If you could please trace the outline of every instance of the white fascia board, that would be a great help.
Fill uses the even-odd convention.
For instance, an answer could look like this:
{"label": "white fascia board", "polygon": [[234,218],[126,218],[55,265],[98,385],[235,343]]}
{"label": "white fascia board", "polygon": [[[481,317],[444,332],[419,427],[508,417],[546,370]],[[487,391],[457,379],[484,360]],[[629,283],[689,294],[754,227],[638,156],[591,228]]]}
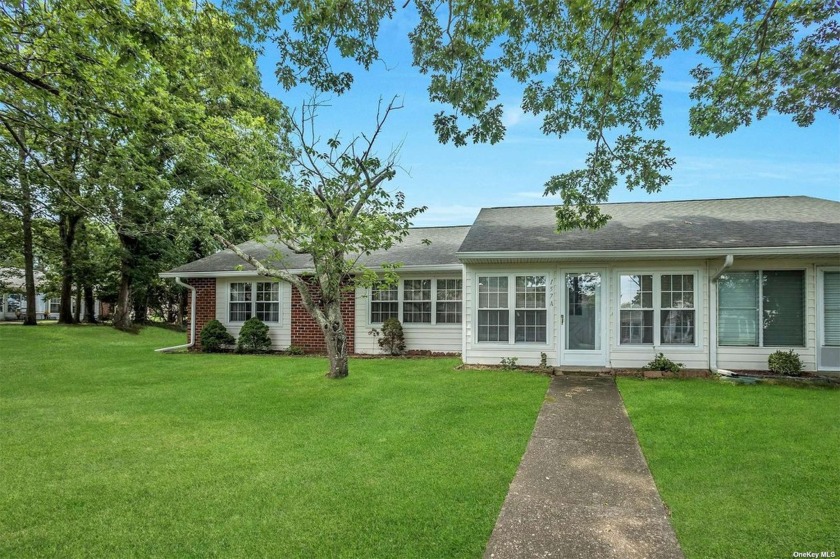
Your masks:
{"label": "white fascia board", "polygon": [[658,258],[666,258],[689,257],[696,258],[717,257],[728,254],[745,256],[810,255],[831,255],[840,254],[840,246],[805,246],[803,247],[761,247],[678,249],[615,250],[544,251],[496,251],[474,252],[459,252],[458,257],[463,262],[479,262],[485,260],[514,260],[547,261],[566,259],[583,260]]}
{"label": "white fascia board", "polygon": [[[162,278],[173,278],[177,277],[186,278],[231,277],[251,277],[259,275],[255,270],[236,270],[234,271],[211,271],[189,272],[162,272],[157,275]],[[462,264],[446,264],[442,265],[408,266],[402,266],[393,270],[398,274],[408,272],[414,273],[433,272],[449,272],[460,273],[462,269]],[[288,269],[287,272],[296,275],[312,273],[312,269]],[[378,266],[371,266],[367,268],[374,271],[381,271],[385,269]]]}

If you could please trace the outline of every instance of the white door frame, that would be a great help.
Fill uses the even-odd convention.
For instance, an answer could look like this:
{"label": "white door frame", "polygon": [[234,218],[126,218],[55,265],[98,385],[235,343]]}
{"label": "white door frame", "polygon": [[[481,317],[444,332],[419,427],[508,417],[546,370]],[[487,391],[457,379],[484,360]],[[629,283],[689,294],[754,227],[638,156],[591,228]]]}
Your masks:
{"label": "white door frame", "polygon": [[[559,362],[561,366],[580,366],[603,367],[607,365],[608,333],[609,323],[607,301],[609,292],[608,285],[608,275],[605,268],[597,267],[576,266],[569,268],[560,268],[558,274],[560,310],[557,317],[559,332]],[[568,291],[566,283],[566,276],[577,274],[599,274],[601,281],[601,287],[596,302],[599,321],[598,325],[600,341],[600,350],[570,350],[566,348],[568,320]]]}

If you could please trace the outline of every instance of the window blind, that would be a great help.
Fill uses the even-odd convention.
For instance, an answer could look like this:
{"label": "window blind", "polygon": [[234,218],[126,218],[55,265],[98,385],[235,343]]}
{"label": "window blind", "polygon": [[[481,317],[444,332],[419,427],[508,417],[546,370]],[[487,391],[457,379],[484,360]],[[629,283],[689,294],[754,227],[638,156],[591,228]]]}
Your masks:
{"label": "window blind", "polygon": [[837,347],[840,346],[840,272],[832,272],[826,271],[824,274],[824,294],[823,298],[824,310],[824,345]]}

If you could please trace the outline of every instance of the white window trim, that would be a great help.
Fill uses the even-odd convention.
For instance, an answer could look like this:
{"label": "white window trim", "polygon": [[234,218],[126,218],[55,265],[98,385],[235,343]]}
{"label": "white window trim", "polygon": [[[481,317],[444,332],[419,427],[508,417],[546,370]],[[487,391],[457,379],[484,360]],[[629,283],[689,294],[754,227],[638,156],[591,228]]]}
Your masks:
{"label": "white window trim", "polygon": [[252,280],[236,279],[227,283],[225,291],[226,295],[226,299],[225,316],[227,320],[227,324],[234,325],[242,325],[246,321],[232,321],[230,309],[231,300],[231,287],[233,283],[251,283],[251,317],[256,316],[256,283],[278,283],[278,321],[262,321],[268,324],[280,324],[282,320],[283,307],[282,302],[283,296],[282,281],[265,279],[267,280],[258,279]]}
{"label": "white window trim", "polygon": [[[432,326],[440,328],[446,328],[461,329],[464,322],[464,295],[465,285],[462,277],[458,276],[450,276],[444,275],[431,277],[410,275],[411,276],[400,276],[397,284],[398,294],[397,298],[398,308],[398,318],[404,329],[425,328]],[[403,316],[404,290],[404,280],[431,280],[431,322],[403,322]],[[461,323],[448,323],[444,322],[438,323],[436,314],[437,298],[437,284],[438,280],[461,280]],[[368,326],[381,326],[383,322],[374,322],[372,319],[372,308],[374,287],[372,286],[367,288],[367,298],[368,302],[367,315]]]}
{"label": "white window trim", "polygon": [[[555,276],[550,270],[529,270],[510,272],[480,271],[473,273],[472,280],[473,287],[471,297],[473,309],[471,313],[471,323],[472,338],[471,343],[482,347],[503,346],[513,346],[527,348],[543,348],[552,346],[554,317],[552,311],[555,286]],[[515,317],[516,277],[524,277],[527,276],[545,276],[546,285],[546,342],[515,342]],[[479,277],[508,277],[508,309],[494,309],[498,310],[507,310],[509,314],[509,320],[508,327],[509,331],[508,341],[478,341],[478,314],[480,310],[495,310],[493,309],[479,309]]]}
{"label": "white window trim", "polygon": [[816,294],[817,304],[816,308],[817,312],[817,325],[819,329],[819,333],[817,337],[818,349],[822,347],[826,347],[825,342],[825,316],[824,307],[825,303],[824,296],[824,276],[825,272],[840,272],[840,266],[819,266],[817,269],[817,289]]}
{"label": "white window trim", "polygon": [[[701,278],[700,271],[695,269],[630,269],[628,270],[616,270],[614,275],[616,308],[615,321],[615,347],[621,349],[644,348],[701,348],[702,325],[704,325],[702,313],[703,308]],[[694,279],[694,305],[693,309],[695,313],[694,344],[681,344],[661,343],[661,275],[692,275]],[[639,310],[637,309],[621,309],[621,277],[630,275],[653,275],[653,314],[654,318],[653,329],[653,343],[621,343],[621,310]]]}
{"label": "white window trim", "polygon": [[[721,344],[717,325],[719,321],[720,305],[719,288],[718,283],[714,284],[716,305],[715,311],[715,329],[713,333],[716,346],[720,348],[782,349],[786,347],[808,349],[807,321],[808,303],[808,270],[804,268],[761,268],[757,269],[730,269],[725,273],[758,273],[758,318],[757,322],[758,336],[758,346],[741,346]],[[776,346],[764,346],[763,312],[764,308],[762,273],[784,271],[799,271],[803,273],[803,339],[804,345]]]}

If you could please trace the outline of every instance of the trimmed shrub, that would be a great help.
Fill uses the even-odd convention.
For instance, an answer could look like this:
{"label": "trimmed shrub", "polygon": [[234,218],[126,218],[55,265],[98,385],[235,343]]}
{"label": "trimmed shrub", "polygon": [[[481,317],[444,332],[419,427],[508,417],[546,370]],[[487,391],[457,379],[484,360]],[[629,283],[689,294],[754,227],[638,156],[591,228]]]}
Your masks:
{"label": "trimmed shrub", "polygon": [[224,346],[231,346],[235,344],[235,339],[218,320],[215,319],[208,322],[202,329],[200,333],[201,350],[204,352],[221,352],[225,350]]}
{"label": "trimmed shrub", "polygon": [[237,352],[242,353],[264,353],[270,351],[272,343],[269,334],[269,327],[257,317],[252,317],[245,322],[242,327],[237,342]]}
{"label": "trimmed shrub", "polygon": [[797,376],[801,375],[803,365],[799,355],[792,349],[788,351],[779,350],[770,355],[768,359],[768,367],[771,372],[791,376]]}
{"label": "trimmed shrub", "polygon": [[663,353],[658,353],[653,360],[642,368],[646,370],[650,370],[676,373],[680,371],[683,365],[682,363],[676,363],[665,357]]}
{"label": "trimmed shrub", "polygon": [[285,351],[286,354],[292,356],[300,356],[305,355],[306,351],[304,347],[292,344],[287,347]]}
{"label": "trimmed shrub", "polygon": [[388,318],[383,324],[378,342],[380,347],[391,355],[397,356],[404,353],[406,346],[404,336],[403,328],[399,320],[395,318]]}

